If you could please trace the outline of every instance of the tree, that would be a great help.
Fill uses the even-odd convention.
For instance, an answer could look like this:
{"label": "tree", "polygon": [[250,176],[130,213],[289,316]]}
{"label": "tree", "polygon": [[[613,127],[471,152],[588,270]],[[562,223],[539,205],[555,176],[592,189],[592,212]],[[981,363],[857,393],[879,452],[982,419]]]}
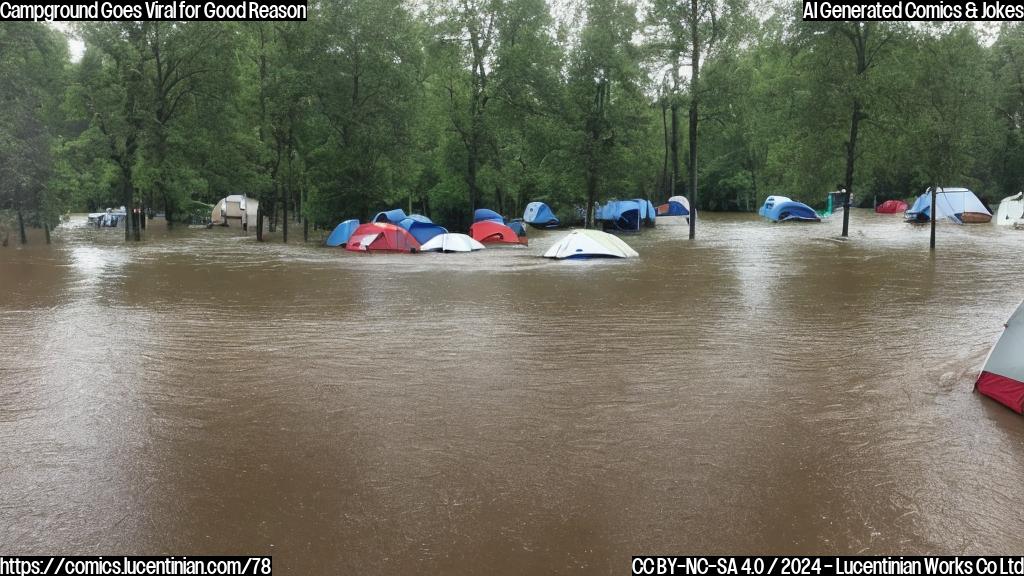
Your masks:
{"label": "tree", "polygon": [[638,47],[631,42],[638,27],[633,3],[620,0],[590,0],[587,4],[586,23],[579,32],[579,39],[570,57],[568,90],[575,124],[581,141],[579,146],[585,187],[585,222],[587,227],[593,226],[594,208],[602,182],[613,176],[617,159],[616,154],[629,142],[633,132],[643,126],[640,109],[636,105],[641,96],[639,83],[641,75]]}
{"label": "tree", "polygon": [[0,28],[0,78],[4,79],[0,84],[0,208],[12,209],[15,214],[21,243],[27,242],[26,219],[48,229],[64,209],[63,198],[58,196],[49,184],[53,168],[53,148],[60,125],[59,104],[64,88],[64,68],[68,59],[66,44],[60,34],[42,24],[32,23],[12,23]]}

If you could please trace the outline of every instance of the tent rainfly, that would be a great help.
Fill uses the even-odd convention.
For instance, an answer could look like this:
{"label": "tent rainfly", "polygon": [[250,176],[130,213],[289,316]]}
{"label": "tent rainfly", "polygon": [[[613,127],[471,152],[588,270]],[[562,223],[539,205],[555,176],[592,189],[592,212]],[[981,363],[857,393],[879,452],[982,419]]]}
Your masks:
{"label": "tent rainfly", "polygon": [[426,242],[421,246],[420,250],[424,252],[432,251],[449,252],[469,252],[484,249],[485,246],[468,235],[456,233],[443,233],[435,236]]}
{"label": "tent rainfly", "polygon": [[909,207],[906,203],[900,200],[889,200],[880,204],[875,208],[875,212],[881,214],[896,214],[905,212]]}
{"label": "tent rainfly", "polygon": [[476,240],[483,244],[527,244],[527,239],[518,235],[513,229],[499,222],[491,220],[482,220],[473,224],[470,228],[470,236]]}
{"label": "tent rainfly", "polygon": [[[990,212],[971,190],[964,188],[939,188],[936,195],[936,202],[937,206],[936,215],[937,219],[948,219],[956,224],[975,223],[986,223],[990,221],[992,216]],[[905,214],[905,219],[909,222],[922,223],[931,221],[931,192],[927,191],[916,199],[914,205]]]}
{"label": "tent rainfly", "polygon": [[571,232],[557,242],[545,252],[544,257],[558,259],[611,257],[616,258],[636,257],[640,255],[621,239],[611,234],[601,231],[590,229],[579,229]]}
{"label": "tent rainfly", "polygon": [[419,250],[420,244],[409,232],[398,226],[389,223],[373,222],[360,225],[352,234],[346,244],[346,250],[363,252],[376,251],[405,252],[415,252]]}
{"label": "tent rainfly", "polygon": [[1024,218],[1024,193],[1020,193],[1006,198],[1001,201],[996,216],[996,224],[1001,225],[1013,225],[1018,222],[1021,218]]}
{"label": "tent rainfly", "polygon": [[1004,331],[989,354],[982,371],[975,385],[977,391],[1003,404],[1018,413],[1024,413],[1024,302],[1014,312],[1006,323]]}
{"label": "tent rainfly", "polygon": [[537,228],[550,228],[557,227],[560,222],[547,204],[540,202],[530,202],[526,207],[524,212],[523,219],[527,224]]}
{"label": "tent rainfly", "polygon": [[360,225],[358,219],[350,219],[339,223],[325,241],[325,245],[329,247],[336,247],[345,245],[353,233]]}

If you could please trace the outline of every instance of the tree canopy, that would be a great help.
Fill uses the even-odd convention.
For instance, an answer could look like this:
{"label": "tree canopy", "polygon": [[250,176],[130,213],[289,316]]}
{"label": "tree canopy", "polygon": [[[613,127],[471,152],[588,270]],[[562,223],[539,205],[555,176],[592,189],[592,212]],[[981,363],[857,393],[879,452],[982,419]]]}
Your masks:
{"label": "tree canopy", "polygon": [[51,226],[63,212],[121,205],[166,212],[169,220],[186,221],[193,206],[241,192],[259,199],[274,227],[298,220],[319,228],[393,207],[419,212],[455,229],[467,226],[474,208],[486,207],[517,217],[529,201],[546,201],[566,222],[592,214],[593,204],[616,198],[646,198],[658,203],[675,193],[692,197],[700,210],[755,210],[767,195],[783,194],[819,207],[838,184],[855,190],[855,205],[914,196],[930,185],[967,185],[992,202],[1023,188],[1024,24],[1005,22],[991,38],[981,36],[973,24],[823,23],[801,21],[797,2],[753,3],[746,0],[587,0],[569,5],[538,0],[440,0],[425,5],[401,0],[327,0],[311,4],[308,22],[82,22],[72,29],[87,47],[80,60],[71,61],[63,34],[42,23],[6,23],[0,29],[0,226],[10,231],[17,221]]}

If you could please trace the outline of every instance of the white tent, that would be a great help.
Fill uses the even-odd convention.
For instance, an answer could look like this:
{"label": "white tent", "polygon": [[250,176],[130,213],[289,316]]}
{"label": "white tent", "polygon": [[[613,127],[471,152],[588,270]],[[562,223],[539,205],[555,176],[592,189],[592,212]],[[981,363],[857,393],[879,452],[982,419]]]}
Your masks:
{"label": "white tent", "polygon": [[248,224],[250,220],[255,221],[256,214],[258,207],[258,201],[254,199],[249,199],[244,195],[230,195],[220,200],[214,207],[211,216],[211,221],[215,224],[229,225],[229,219],[239,220],[243,226]]}
{"label": "white tent", "polygon": [[[936,205],[935,216],[936,220],[948,219],[959,224],[968,223],[986,222],[992,219],[992,214],[971,191],[965,188],[940,188],[936,197]],[[931,215],[932,193],[927,192],[918,198],[906,213],[907,218],[918,218],[919,214]],[[924,217],[924,221],[928,221],[928,217]]]}
{"label": "white tent", "polygon": [[420,251],[425,252],[430,251],[453,252],[467,252],[484,249],[485,247],[482,243],[465,234],[451,233],[443,233],[435,236],[420,246]]}
{"label": "white tent", "polygon": [[623,241],[615,236],[601,231],[589,229],[579,229],[571,232],[557,242],[545,253],[543,257],[560,259],[571,258],[602,257],[636,257],[640,255]]}
{"label": "white tent", "polygon": [[688,211],[690,211],[690,205],[688,199],[684,196],[673,196],[668,199],[668,202],[675,202],[681,204]]}
{"label": "white tent", "polygon": [[1011,316],[1007,322],[1003,333],[991,351],[975,387],[981,393],[992,398],[1019,413],[1024,413],[1024,303],[1022,303]]}
{"label": "white tent", "polygon": [[1013,225],[1018,222],[1021,218],[1024,218],[1024,193],[1018,193],[1018,194],[1002,200],[997,210],[996,221],[997,225]]}

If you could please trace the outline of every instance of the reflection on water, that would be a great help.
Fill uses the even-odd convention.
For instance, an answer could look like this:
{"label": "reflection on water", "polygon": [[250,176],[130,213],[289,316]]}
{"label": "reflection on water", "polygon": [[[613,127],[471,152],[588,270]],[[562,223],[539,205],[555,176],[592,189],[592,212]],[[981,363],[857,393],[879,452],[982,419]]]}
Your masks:
{"label": "reflection on water", "polygon": [[750,216],[708,214],[692,243],[684,226],[663,225],[627,239],[642,258],[622,261],[553,262],[538,258],[560,233],[531,231],[531,246],[466,254],[360,255],[303,245],[260,244],[231,230],[150,229],[145,243],[124,245],[122,233],[81,226],[59,229],[54,246],[0,249],[0,521],[0,548],[8,553],[271,553],[281,574],[388,573],[411,564],[426,573],[552,573],[583,566],[620,574],[636,553],[997,553],[1022,547],[1020,478],[1024,476],[1024,420],[971,392],[973,380],[1000,327],[1022,296],[1024,234],[988,226],[941,226],[937,255],[927,253],[927,229],[857,210],[850,242],[837,241],[840,219],[819,225],[778,225]]}

